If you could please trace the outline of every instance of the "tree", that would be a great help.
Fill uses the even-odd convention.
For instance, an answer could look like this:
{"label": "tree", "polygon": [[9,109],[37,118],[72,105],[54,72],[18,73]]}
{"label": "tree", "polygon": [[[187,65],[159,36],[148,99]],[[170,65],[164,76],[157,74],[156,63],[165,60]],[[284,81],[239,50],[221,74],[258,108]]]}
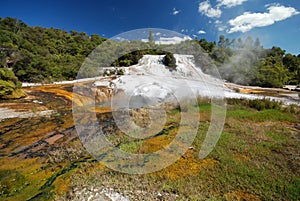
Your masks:
{"label": "tree", "polygon": [[261,48],[261,44],[259,38],[256,38],[255,42],[254,43],[254,47],[257,48]]}
{"label": "tree", "polygon": [[225,46],[225,36],[224,35],[220,35],[219,37],[218,46],[222,48],[226,47]]}
{"label": "tree", "polygon": [[279,58],[279,56],[282,60],[283,55],[284,57],[285,51],[286,50],[283,50],[279,47],[273,46],[269,51],[268,56],[277,57]]}
{"label": "tree", "polygon": [[253,40],[251,36],[248,36],[245,41],[245,46],[249,48],[253,47]]}
{"label": "tree", "polygon": [[244,43],[242,39],[240,38],[238,38],[238,43],[237,41],[238,45],[238,48],[243,48],[244,47]]}
{"label": "tree", "polygon": [[223,64],[225,61],[226,60],[228,59],[228,56],[227,56],[225,51],[223,49],[219,48],[215,50],[211,56],[213,60],[219,63],[219,64]]}
{"label": "tree", "polygon": [[230,42],[229,38],[226,38],[224,43],[224,47],[227,48],[230,46]]}
{"label": "tree", "polygon": [[283,58],[283,64],[289,71],[291,75],[291,79],[289,83],[290,84],[300,84],[300,58],[299,58],[294,55],[290,54],[286,54]]}
{"label": "tree", "polygon": [[278,47],[272,47],[272,49],[268,50],[268,53],[266,57],[260,63],[258,69],[257,80],[257,84],[261,86],[268,87],[281,87],[285,84],[287,83],[290,78],[288,69],[283,65],[283,56],[285,51]]}
{"label": "tree", "polygon": [[155,43],[154,40],[153,32],[151,29],[149,32],[149,42],[150,44],[154,44]]}
{"label": "tree", "polygon": [[212,53],[214,48],[215,48],[215,43],[211,42],[209,42],[205,39],[200,39],[198,42],[199,44],[206,52],[211,53]]}
{"label": "tree", "polygon": [[234,49],[238,48],[237,47],[237,41],[234,37],[231,42],[231,47]]}
{"label": "tree", "polygon": [[176,64],[176,60],[173,54],[171,53],[167,53],[165,57],[163,59],[163,64],[168,67],[170,71],[176,70],[177,65]]}
{"label": "tree", "polygon": [[21,85],[17,78],[12,71],[7,68],[0,68],[0,99],[7,98],[19,98],[25,95],[25,94],[21,89],[20,91]]}

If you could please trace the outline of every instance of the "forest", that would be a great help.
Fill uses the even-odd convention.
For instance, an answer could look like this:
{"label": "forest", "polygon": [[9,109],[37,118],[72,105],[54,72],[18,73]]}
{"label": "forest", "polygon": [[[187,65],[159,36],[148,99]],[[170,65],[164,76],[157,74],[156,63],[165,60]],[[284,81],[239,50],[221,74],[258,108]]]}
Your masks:
{"label": "forest", "polygon": [[250,85],[266,87],[281,87],[286,84],[293,85],[299,85],[300,81],[300,53],[296,56],[289,53],[279,47],[274,46],[268,50],[261,45],[259,38],[254,39],[249,36],[243,40],[242,38],[230,40],[221,35],[218,42],[207,42],[204,38],[197,41],[201,46],[210,56],[218,68],[219,71],[222,78],[230,82],[246,85]]}
{"label": "forest", "polygon": [[[29,82],[50,83],[56,81],[76,79],[78,71],[88,55],[99,45],[108,40],[96,34],[89,35],[83,32],[79,32],[72,30],[68,32],[64,30],[53,28],[44,28],[37,26],[29,26],[20,20],[8,17],[4,18],[0,18],[0,97],[8,96],[21,87],[19,81],[24,82]],[[281,87],[286,84],[299,85],[300,81],[300,54],[296,56],[289,53],[279,47],[264,48],[258,38],[254,39],[251,37],[234,39],[230,40],[221,34],[218,41],[214,42],[210,42],[205,39],[193,39],[192,41],[184,42],[175,47],[184,49],[186,45],[191,42],[199,44],[201,48],[196,63],[200,61],[201,55],[208,55],[211,60],[210,65],[201,65],[203,72],[209,72],[209,68],[213,65],[217,67],[222,78],[226,81],[246,85],[252,85],[268,87]],[[149,43],[135,41],[135,44],[144,48],[124,55],[113,62],[105,65],[120,66],[128,66],[136,63],[145,54],[164,54],[159,45],[153,43],[153,33],[149,33]],[[112,48],[107,48],[106,54],[100,56],[104,59],[110,60],[118,50],[122,48],[123,42],[109,41],[113,44]],[[171,65],[175,69],[173,57],[169,53],[165,60],[167,65]]]}

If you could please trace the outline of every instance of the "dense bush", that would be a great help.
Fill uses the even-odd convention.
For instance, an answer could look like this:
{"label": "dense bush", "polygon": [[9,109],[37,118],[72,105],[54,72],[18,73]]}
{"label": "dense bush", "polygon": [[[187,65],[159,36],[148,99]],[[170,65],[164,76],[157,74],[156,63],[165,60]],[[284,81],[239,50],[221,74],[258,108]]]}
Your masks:
{"label": "dense bush", "polygon": [[31,27],[19,20],[7,17],[7,18],[0,19],[0,67],[10,67],[21,81],[30,82],[50,82],[54,81],[75,79],[79,69],[87,55],[95,48],[105,40],[97,35],[88,36],[86,33],[73,31],[67,32],[63,30],[53,28]]}
{"label": "dense bush", "polygon": [[[0,68],[0,99],[5,98],[19,98],[25,94],[20,91],[21,85],[17,78],[12,71],[6,68]],[[19,93],[15,93],[18,91],[19,89]]]}
{"label": "dense bush", "polygon": [[[129,66],[133,65],[138,64],[138,62],[143,56],[144,55],[162,55],[166,54],[166,52],[162,50],[156,49],[146,49],[142,50],[139,50],[133,51],[122,56],[115,61],[110,65],[119,67],[124,66]],[[141,43],[142,44],[137,44],[140,46],[146,45]]]}
{"label": "dense bush", "polygon": [[231,99],[227,99],[227,103],[231,105],[238,105],[248,107],[255,109],[259,111],[267,109],[281,109],[283,104],[282,102],[274,101],[266,98],[260,99],[252,99],[254,100],[241,98],[240,99],[236,98],[229,98]]}
{"label": "dense bush", "polygon": [[163,59],[163,64],[168,67],[169,70],[171,71],[176,70],[177,65],[176,64],[176,60],[173,54],[171,53],[167,53]]}

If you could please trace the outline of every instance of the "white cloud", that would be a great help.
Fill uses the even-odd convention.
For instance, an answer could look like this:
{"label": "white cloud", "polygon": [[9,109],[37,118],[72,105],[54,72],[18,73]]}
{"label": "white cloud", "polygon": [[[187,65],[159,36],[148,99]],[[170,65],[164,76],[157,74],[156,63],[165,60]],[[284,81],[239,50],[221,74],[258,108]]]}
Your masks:
{"label": "white cloud", "polygon": [[198,11],[202,14],[207,16],[208,17],[213,18],[217,18],[221,17],[222,12],[219,7],[213,8],[209,1],[207,0],[202,2],[199,5]]}
{"label": "white cloud", "polygon": [[223,31],[228,27],[225,26],[219,26],[218,29],[218,31],[222,32]]}
{"label": "white cloud", "polygon": [[119,37],[117,37],[114,39],[121,42],[124,41],[128,41],[128,39],[123,38],[118,36]]}
{"label": "white cloud", "polygon": [[213,23],[218,24],[222,24],[222,22],[223,21],[217,20]]}
{"label": "white cloud", "polygon": [[218,30],[219,31],[221,32],[227,29],[227,25],[226,27],[221,20],[215,20],[214,25],[215,23],[215,26]]}
{"label": "white cloud", "polygon": [[141,39],[141,41],[146,43],[149,42],[149,39]]}
{"label": "white cloud", "polygon": [[164,37],[160,37],[159,40],[155,41],[156,44],[175,44],[188,40],[193,40],[190,37],[186,36],[182,38],[180,37],[174,36],[176,37],[169,37],[171,38]]}
{"label": "white cloud", "polygon": [[200,30],[196,33],[201,34],[205,34],[207,33],[203,30]]}
{"label": "white cloud", "polygon": [[189,30],[187,29],[182,29],[180,30],[183,34],[183,32],[189,32]]}
{"label": "white cloud", "polygon": [[220,18],[222,14],[222,10],[219,8],[224,7],[229,8],[237,6],[242,4],[249,0],[217,0],[218,4],[214,7],[213,8],[209,0],[207,0],[202,2],[199,5],[198,11],[202,14],[208,16],[206,17],[215,18]]}
{"label": "white cloud", "polygon": [[176,9],[177,8],[173,8],[172,14],[175,15],[179,14],[181,11]]}
{"label": "white cloud", "polygon": [[[184,41],[188,40],[192,40],[193,39],[187,36],[181,37],[175,36],[173,37],[160,37],[160,38],[155,40],[155,44],[177,44]],[[141,41],[146,43],[149,42],[149,39],[141,39]]]}
{"label": "white cloud", "polygon": [[300,13],[295,8],[291,7],[287,7],[280,5],[276,4],[278,5],[269,5],[267,8],[268,12],[262,13],[254,13],[246,12],[239,16],[235,18],[228,21],[231,27],[228,31],[228,33],[241,32],[246,32],[256,27],[262,27],[271,25],[278,21],[281,21],[291,17]]}
{"label": "white cloud", "polygon": [[226,6],[224,7],[229,8],[237,6],[242,4],[247,1],[249,0],[217,0],[218,4],[218,6]]}

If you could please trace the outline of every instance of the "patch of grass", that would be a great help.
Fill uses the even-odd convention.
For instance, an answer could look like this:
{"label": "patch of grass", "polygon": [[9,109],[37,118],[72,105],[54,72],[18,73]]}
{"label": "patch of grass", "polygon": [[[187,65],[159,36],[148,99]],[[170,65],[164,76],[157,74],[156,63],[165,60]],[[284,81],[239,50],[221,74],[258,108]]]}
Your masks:
{"label": "patch of grass", "polygon": [[1,197],[3,198],[11,196],[15,194],[20,193],[20,191],[28,185],[29,184],[24,181],[26,181],[24,175],[22,175],[19,171],[13,170],[0,170],[0,179],[1,177],[0,184],[0,199]]}
{"label": "patch of grass", "polygon": [[128,153],[138,153],[140,149],[142,146],[143,141],[135,141],[127,143],[123,143],[118,147],[122,150]]}
{"label": "patch of grass", "polygon": [[261,111],[245,109],[229,109],[231,110],[227,111],[227,117],[232,117],[236,119],[242,120],[243,119],[254,121],[275,121],[290,122],[295,123],[298,121],[295,117],[295,115],[278,110],[274,109],[270,109]]}
{"label": "patch of grass", "polygon": [[271,100],[266,98],[260,99],[249,99],[239,98],[241,99],[233,98],[229,98],[231,99],[227,99],[227,103],[233,105],[237,105],[251,108],[255,109],[259,111],[267,109],[281,109],[283,105],[283,103],[282,102],[274,101]]}
{"label": "patch of grass", "polygon": [[209,103],[200,103],[199,106],[199,111],[202,112],[210,112],[211,110],[211,104]]}
{"label": "patch of grass", "polygon": [[[176,162],[170,166],[157,172],[141,176],[129,175],[111,171],[107,171],[97,174],[84,179],[85,183],[90,183],[91,178],[101,181],[99,185],[103,185],[111,187],[130,197],[135,197],[140,188],[149,193],[149,200],[156,199],[155,192],[167,193],[171,195],[175,195],[176,200],[292,200],[296,200],[299,196],[299,178],[295,167],[300,167],[299,162],[293,161],[293,169],[290,168],[289,162],[296,153],[299,148],[299,143],[295,142],[293,131],[290,125],[297,123],[297,118],[295,114],[279,109],[270,109],[259,111],[248,106],[229,105],[228,115],[224,130],[215,148],[206,159],[202,160],[198,159],[198,154],[201,147],[210,123],[209,121],[201,121],[198,133],[190,149]],[[209,116],[211,105],[208,103],[201,103],[200,108],[201,114]],[[151,141],[157,145],[164,143],[163,137],[170,135],[170,132],[151,138]],[[181,111],[174,109],[167,118],[172,121],[172,116],[177,116]],[[137,147],[135,143],[132,144],[128,143],[129,149],[134,149]],[[149,142],[143,144],[139,149],[144,149]],[[175,128],[171,131],[176,131],[179,124],[175,124]],[[174,198],[165,198],[165,200],[174,200]],[[102,181],[106,178],[106,182]]]}

